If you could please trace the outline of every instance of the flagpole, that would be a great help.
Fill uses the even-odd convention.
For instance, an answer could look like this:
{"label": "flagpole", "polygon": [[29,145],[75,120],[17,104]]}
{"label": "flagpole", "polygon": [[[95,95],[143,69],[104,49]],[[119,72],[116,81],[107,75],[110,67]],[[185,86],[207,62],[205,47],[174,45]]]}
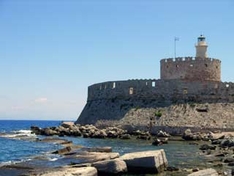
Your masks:
{"label": "flagpole", "polygon": [[176,58],[176,37],[174,37],[174,58]]}
{"label": "flagpole", "polygon": [[176,60],[176,41],[180,40],[178,39],[180,38],[174,37],[174,57]]}

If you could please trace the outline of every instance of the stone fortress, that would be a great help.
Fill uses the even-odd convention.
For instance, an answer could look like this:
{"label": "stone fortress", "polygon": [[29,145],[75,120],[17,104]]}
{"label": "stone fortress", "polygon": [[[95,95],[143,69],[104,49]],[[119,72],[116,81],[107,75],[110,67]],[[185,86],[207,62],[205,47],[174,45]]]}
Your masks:
{"label": "stone fortress", "polygon": [[[76,123],[86,124],[89,123],[95,124],[98,120],[120,120],[125,119],[124,123],[133,124],[133,125],[147,123],[150,116],[152,117],[157,111],[163,111],[162,118],[158,120],[158,125],[162,125],[173,126],[173,119],[177,118],[178,119],[182,118],[181,110],[187,119],[180,124],[176,124],[176,126],[192,126],[196,125],[196,121],[191,120],[197,118],[199,121],[199,118],[207,115],[212,116],[211,122],[217,124],[212,127],[223,128],[233,128],[227,124],[234,112],[234,83],[228,82],[221,82],[221,62],[219,59],[209,58],[207,55],[207,45],[205,37],[202,34],[198,39],[196,46],[196,57],[182,57],[163,59],[160,62],[161,68],[160,79],[154,79],[115,81],[104,82],[95,84],[88,87],[88,98],[85,106]],[[214,119],[217,115],[218,120],[220,117],[229,119],[222,123]],[[216,112],[211,113],[212,108],[216,109]]]}

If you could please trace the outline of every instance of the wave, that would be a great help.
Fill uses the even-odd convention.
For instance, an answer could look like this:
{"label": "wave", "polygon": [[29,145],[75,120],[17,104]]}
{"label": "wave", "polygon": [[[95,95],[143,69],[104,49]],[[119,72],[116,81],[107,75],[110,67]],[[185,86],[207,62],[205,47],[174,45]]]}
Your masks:
{"label": "wave", "polygon": [[1,133],[0,136],[1,137],[16,139],[34,139],[38,137],[34,134],[33,134],[31,130],[17,130],[19,131],[14,131],[7,133]]}
{"label": "wave", "polygon": [[11,165],[12,165],[24,162],[30,161],[33,159],[28,158],[26,159],[22,159],[18,161],[10,161],[0,162],[0,167]]}

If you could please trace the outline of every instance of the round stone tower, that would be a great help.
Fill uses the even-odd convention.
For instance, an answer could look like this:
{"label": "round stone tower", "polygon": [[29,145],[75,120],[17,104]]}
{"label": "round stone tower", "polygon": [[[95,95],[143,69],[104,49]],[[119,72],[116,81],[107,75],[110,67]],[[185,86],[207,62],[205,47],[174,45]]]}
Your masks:
{"label": "round stone tower", "polygon": [[161,79],[179,79],[193,81],[216,81],[220,82],[221,80],[221,61],[217,59],[209,58],[207,56],[207,48],[208,46],[203,35],[202,35],[198,37],[198,41],[196,47],[196,57],[182,57],[163,59],[160,61],[161,67]]}
{"label": "round stone tower", "polygon": [[205,40],[205,37],[202,35],[201,34],[199,38],[198,36],[198,39],[196,47],[196,57],[205,58],[207,58],[207,48],[208,46]]}

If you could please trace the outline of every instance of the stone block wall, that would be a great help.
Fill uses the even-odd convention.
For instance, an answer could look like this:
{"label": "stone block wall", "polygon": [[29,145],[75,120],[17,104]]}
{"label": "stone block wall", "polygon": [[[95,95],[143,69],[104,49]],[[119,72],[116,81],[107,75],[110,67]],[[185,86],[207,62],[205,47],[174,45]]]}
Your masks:
{"label": "stone block wall", "polygon": [[[89,123],[95,124],[99,120],[119,120],[127,116],[131,117],[128,112],[136,113],[136,109],[142,108],[146,108],[148,114],[150,108],[152,108],[155,113],[155,108],[164,107],[169,107],[174,104],[189,104],[192,106],[193,104],[220,103],[224,105],[228,103],[234,104],[234,83],[230,82],[204,81],[173,80],[171,79],[165,80],[147,79],[143,80],[112,81],[95,84],[88,87],[88,97],[87,102],[76,123],[84,124]],[[181,123],[180,126],[182,126],[186,123],[183,121],[180,118]],[[216,115],[218,119],[224,111]],[[201,115],[202,115],[204,109],[200,107]],[[168,115],[168,117],[177,117],[177,115]],[[230,113],[225,116],[229,117]],[[142,114],[138,115],[143,117]],[[132,112],[131,109],[135,109]],[[188,117],[192,118],[192,115]],[[159,125],[165,124],[163,123]]]}
{"label": "stone block wall", "polygon": [[160,61],[161,67],[161,79],[181,79],[195,81],[193,80],[210,81],[220,81],[221,79],[221,61],[217,59],[207,58],[202,58],[194,57],[196,58],[190,57],[180,57],[173,59],[174,58],[163,59]]}
{"label": "stone block wall", "polygon": [[124,100],[133,99],[149,100],[160,101],[164,101],[170,103],[181,102],[185,101],[204,102],[222,102],[220,101],[234,102],[234,83],[228,82],[206,81],[197,81],[169,79],[167,80],[145,79],[147,80],[135,80],[121,81],[105,82],[96,84],[89,86],[88,91],[88,101],[103,100],[111,100],[120,99]]}

